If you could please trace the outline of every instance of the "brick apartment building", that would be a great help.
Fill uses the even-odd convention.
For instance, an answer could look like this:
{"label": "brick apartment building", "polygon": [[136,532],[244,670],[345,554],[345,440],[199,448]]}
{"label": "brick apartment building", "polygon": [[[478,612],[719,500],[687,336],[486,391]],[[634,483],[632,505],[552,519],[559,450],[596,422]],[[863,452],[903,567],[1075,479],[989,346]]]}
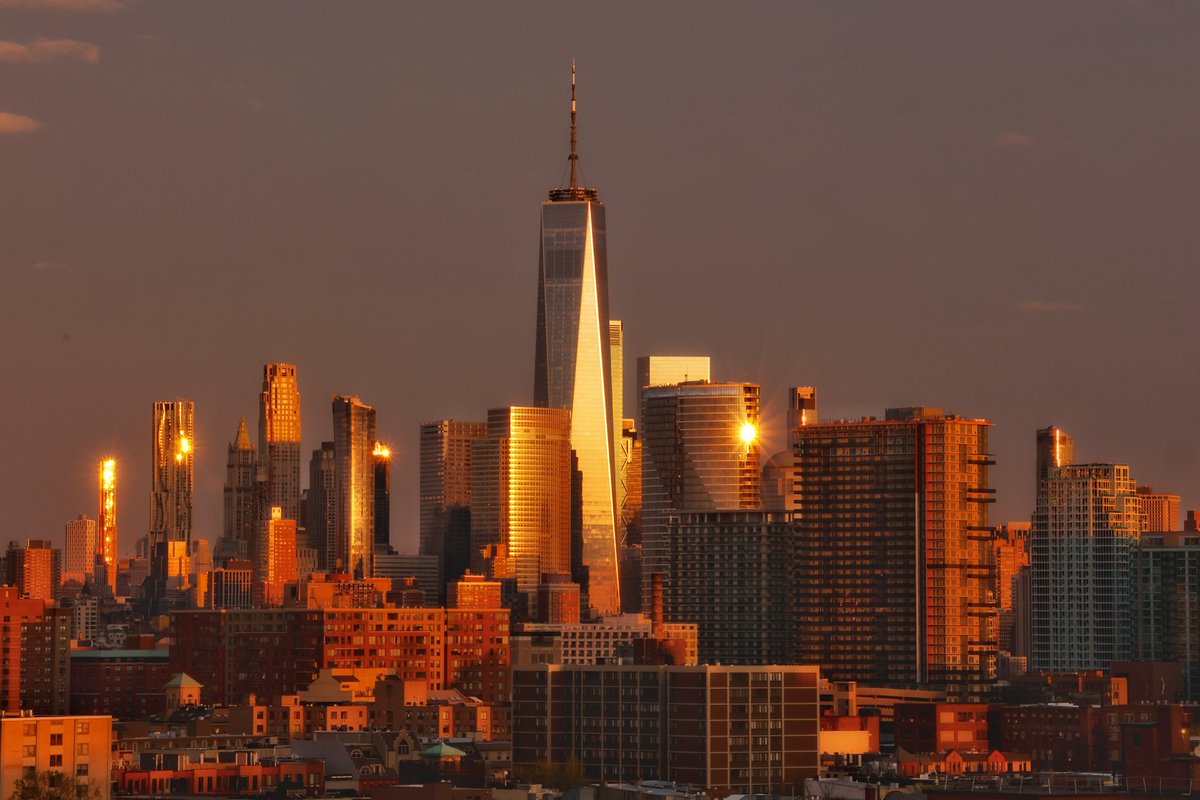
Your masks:
{"label": "brick apartment building", "polygon": [[589,781],[669,780],[705,788],[722,796],[732,793],[792,793],[819,772],[817,668],[801,666],[723,666],[545,665],[514,670],[513,731],[514,774],[543,761],[578,759]]}

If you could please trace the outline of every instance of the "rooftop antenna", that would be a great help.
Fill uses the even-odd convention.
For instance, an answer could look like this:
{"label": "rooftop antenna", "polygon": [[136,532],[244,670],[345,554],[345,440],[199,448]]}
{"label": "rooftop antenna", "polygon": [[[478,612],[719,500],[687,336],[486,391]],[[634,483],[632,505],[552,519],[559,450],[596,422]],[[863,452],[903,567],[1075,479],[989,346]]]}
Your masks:
{"label": "rooftop antenna", "polygon": [[571,68],[571,100],[570,115],[571,119],[570,130],[570,153],[569,157],[570,167],[570,178],[569,189],[577,189],[577,160],[578,162],[576,131],[576,68],[574,59],[572,59]]}

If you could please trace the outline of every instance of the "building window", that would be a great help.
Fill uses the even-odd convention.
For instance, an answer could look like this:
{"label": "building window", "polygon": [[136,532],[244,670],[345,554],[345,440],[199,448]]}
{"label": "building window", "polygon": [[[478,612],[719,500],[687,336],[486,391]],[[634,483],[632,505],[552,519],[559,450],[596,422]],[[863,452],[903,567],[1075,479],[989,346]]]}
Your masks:
{"label": "building window", "polygon": [[88,763],[81,763],[76,766],[76,776],[88,776]]}
{"label": "building window", "polygon": [[77,755],[85,756],[88,755],[88,743],[78,743],[77,746]]}
{"label": "building window", "polygon": [[49,767],[61,767],[63,762],[63,756],[60,754],[54,754],[49,756]]}
{"label": "building window", "polygon": [[63,746],[63,733],[51,733],[50,736],[50,746]]}

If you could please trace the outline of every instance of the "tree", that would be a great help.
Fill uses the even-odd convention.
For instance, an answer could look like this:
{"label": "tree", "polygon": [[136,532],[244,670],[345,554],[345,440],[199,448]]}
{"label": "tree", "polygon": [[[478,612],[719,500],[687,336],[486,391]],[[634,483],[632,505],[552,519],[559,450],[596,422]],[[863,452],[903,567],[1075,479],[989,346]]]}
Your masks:
{"label": "tree", "polygon": [[101,796],[100,786],[93,780],[82,782],[74,782],[65,773],[56,771],[44,771],[38,772],[30,771],[24,773],[16,782],[8,800],[100,800]]}

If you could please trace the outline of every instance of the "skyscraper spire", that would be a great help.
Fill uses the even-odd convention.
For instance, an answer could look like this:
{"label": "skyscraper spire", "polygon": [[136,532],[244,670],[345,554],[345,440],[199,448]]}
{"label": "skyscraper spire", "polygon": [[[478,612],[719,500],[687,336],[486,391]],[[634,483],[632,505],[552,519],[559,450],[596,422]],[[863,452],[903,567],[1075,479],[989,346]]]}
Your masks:
{"label": "skyscraper spire", "polygon": [[576,74],[575,61],[572,59],[571,71],[570,140],[570,180],[569,187],[572,191],[577,188],[577,164],[578,158],[577,149],[576,126]]}

